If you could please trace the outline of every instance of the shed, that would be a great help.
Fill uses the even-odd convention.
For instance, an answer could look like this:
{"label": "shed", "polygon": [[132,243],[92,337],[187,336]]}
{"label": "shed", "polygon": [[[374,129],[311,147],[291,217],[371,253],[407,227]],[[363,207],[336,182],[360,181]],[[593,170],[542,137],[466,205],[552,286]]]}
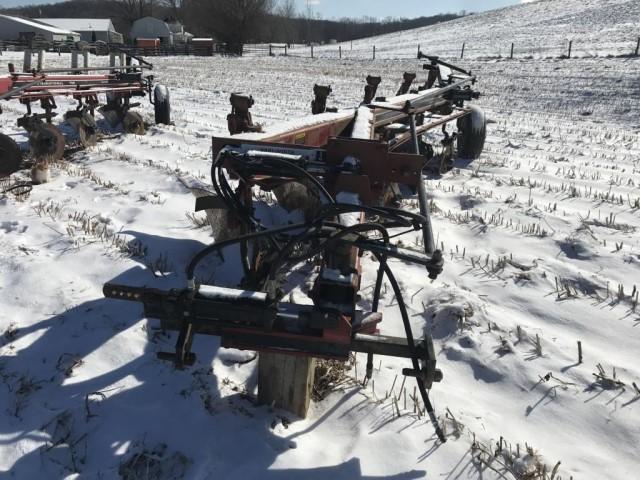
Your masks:
{"label": "shed", "polygon": [[69,18],[41,18],[37,21],[59,28],[73,31],[79,33],[82,41],[93,43],[96,41],[102,41],[108,43],[123,43],[123,35],[117,32],[111,20],[111,19]]}
{"label": "shed", "polygon": [[48,42],[74,42],[80,40],[80,34],[69,30],[56,27],[25,18],[5,15],[0,15],[0,40],[9,41],[15,41],[32,38],[36,38]]}
{"label": "shed", "polygon": [[158,38],[163,45],[173,45],[173,34],[167,23],[159,19],[152,17],[144,17],[137,20],[133,23],[130,33],[130,37],[134,42],[138,38]]}

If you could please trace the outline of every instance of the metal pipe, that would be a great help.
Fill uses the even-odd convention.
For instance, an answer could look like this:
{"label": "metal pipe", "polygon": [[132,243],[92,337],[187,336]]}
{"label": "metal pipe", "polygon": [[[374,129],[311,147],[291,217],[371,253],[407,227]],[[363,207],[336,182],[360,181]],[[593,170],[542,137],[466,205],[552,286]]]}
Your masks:
{"label": "metal pipe", "polygon": [[[430,217],[428,202],[424,180],[421,172],[420,177],[420,181],[418,185],[418,197],[421,215],[427,219],[422,228],[423,232],[424,247],[426,254],[433,254],[435,251],[435,245]],[[415,154],[420,155],[419,138],[416,130],[415,115],[411,114],[409,117],[409,124],[414,145]]]}

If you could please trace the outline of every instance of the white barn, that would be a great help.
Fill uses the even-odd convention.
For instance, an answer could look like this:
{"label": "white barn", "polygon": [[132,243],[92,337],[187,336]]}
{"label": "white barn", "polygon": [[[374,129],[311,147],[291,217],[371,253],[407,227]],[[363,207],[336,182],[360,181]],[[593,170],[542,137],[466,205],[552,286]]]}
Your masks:
{"label": "white barn", "polygon": [[118,33],[110,19],[58,18],[41,18],[37,21],[62,29],[69,30],[79,33],[82,41],[92,43],[96,41],[102,41],[108,43],[123,43],[123,38],[122,34]]}
{"label": "white barn", "polygon": [[134,41],[139,38],[152,39],[160,39],[161,44],[172,45],[173,43],[173,34],[167,23],[159,19],[152,17],[144,17],[137,20],[133,23],[130,33],[131,40]]}
{"label": "white barn", "polygon": [[80,40],[80,34],[69,30],[56,27],[25,18],[5,15],[0,15],[0,40],[7,41],[15,41],[27,39],[34,37],[41,40],[49,42],[74,42]]}

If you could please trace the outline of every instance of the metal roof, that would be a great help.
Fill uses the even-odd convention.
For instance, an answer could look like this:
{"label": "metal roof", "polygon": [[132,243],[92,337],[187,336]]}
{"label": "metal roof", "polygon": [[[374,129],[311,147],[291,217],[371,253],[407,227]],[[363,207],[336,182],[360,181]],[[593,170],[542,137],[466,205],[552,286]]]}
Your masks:
{"label": "metal roof", "polygon": [[38,21],[60,28],[78,32],[79,31],[116,31],[110,19],[69,18],[39,18]]}
{"label": "metal roof", "polygon": [[28,27],[47,31],[54,34],[67,35],[73,35],[78,33],[66,29],[60,28],[47,24],[20,17],[16,17],[7,15],[0,15],[0,18],[4,18],[11,21],[22,24]]}

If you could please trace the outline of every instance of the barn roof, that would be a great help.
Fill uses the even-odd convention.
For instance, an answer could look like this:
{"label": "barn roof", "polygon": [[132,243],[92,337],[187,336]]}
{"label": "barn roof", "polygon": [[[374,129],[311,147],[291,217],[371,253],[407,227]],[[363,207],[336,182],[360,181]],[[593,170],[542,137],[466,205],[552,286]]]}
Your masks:
{"label": "barn roof", "polygon": [[70,18],[40,18],[38,21],[60,28],[76,31],[115,31],[115,30],[110,19]]}
{"label": "barn roof", "polygon": [[0,15],[0,18],[4,18],[11,21],[22,24],[28,27],[43,30],[50,32],[54,34],[69,35],[73,35],[75,32],[43,23],[20,17],[16,17],[7,15]]}

